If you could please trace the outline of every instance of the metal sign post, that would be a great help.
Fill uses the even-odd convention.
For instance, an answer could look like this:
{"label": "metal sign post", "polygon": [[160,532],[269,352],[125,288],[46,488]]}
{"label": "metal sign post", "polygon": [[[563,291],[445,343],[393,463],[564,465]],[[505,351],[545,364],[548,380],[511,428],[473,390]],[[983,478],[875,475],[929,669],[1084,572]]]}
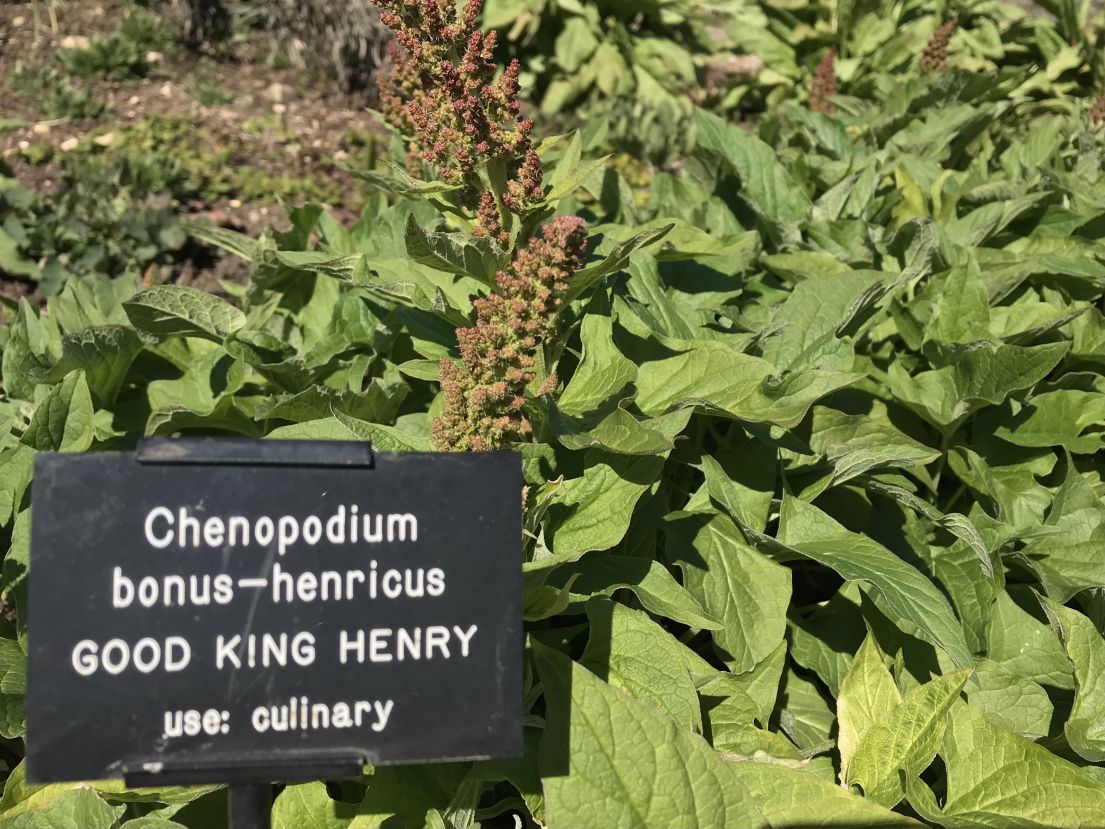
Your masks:
{"label": "metal sign post", "polygon": [[272,786],[263,784],[240,784],[229,786],[228,793],[229,825],[231,829],[271,829]]}

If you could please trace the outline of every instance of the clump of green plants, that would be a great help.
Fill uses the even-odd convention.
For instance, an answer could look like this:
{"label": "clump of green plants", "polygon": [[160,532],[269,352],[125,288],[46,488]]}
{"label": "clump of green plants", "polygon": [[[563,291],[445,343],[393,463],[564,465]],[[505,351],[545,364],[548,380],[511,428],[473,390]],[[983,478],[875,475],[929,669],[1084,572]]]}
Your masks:
{"label": "clump of green plants", "polygon": [[[191,201],[213,202],[230,198],[253,202],[328,200],[338,198],[337,185],[322,172],[297,175],[283,171],[284,159],[274,154],[258,156],[249,143],[220,143],[197,136],[193,121],[188,116],[150,116],[133,125],[112,130],[112,140],[104,147],[91,138],[83,142],[72,154],[76,158],[99,159],[108,165],[125,166],[141,179],[150,192],[163,193],[175,207]],[[266,130],[275,126],[266,122]]]}
{"label": "clump of green plants", "polygon": [[233,95],[223,90],[216,79],[199,75],[191,78],[187,86],[187,91],[197,102],[206,107],[215,107],[224,106],[231,103],[234,99]]}
{"label": "clump of green plants", "polygon": [[[69,279],[43,310],[19,302],[0,331],[0,532],[7,549],[0,573],[0,729],[13,765],[0,807],[0,819],[67,822],[67,786],[28,787],[19,762],[28,617],[25,596],[35,453],[133,448],[142,435],[241,435],[271,439],[370,440],[379,452],[498,449],[520,453],[523,467],[524,747],[522,758],[376,769],[339,786],[314,781],[280,788],[271,819],[281,829],[314,821],[340,829],[393,825],[550,827],[797,826],[1100,826],[1104,787],[1105,588],[1105,133],[1092,125],[1096,30],[1088,21],[1024,17],[996,4],[763,5],[787,24],[769,30],[802,60],[794,78],[758,88],[765,112],[740,125],[702,107],[693,111],[693,147],[675,168],[655,171],[643,193],[602,156],[602,129],[544,137],[516,105],[527,63],[498,65],[472,5],[458,10],[451,0],[390,0],[386,19],[403,36],[384,104],[394,133],[392,162],[360,175],[372,191],[358,220],[345,224],[316,204],[292,211],[284,228],[253,238],[210,226],[193,232],[249,262],[252,278],[224,298],[171,284],[140,287],[132,277]],[[85,785],[107,829],[148,811],[197,828],[222,794],[200,789],[126,792],[115,782]],[[835,110],[810,111],[807,81],[834,45]],[[940,71],[921,74],[920,60],[941,25],[958,21]]]}
{"label": "clump of green plants", "polygon": [[47,296],[58,293],[68,280],[98,274],[108,276],[143,276],[167,264],[186,241],[186,235],[169,196],[161,191],[174,177],[162,167],[151,168],[140,159],[119,157],[109,160],[77,154],[64,156],[58,189],[42,198],[10,177],[0,179],[0,251],[0,273],[34,283]]}
{"label": "clump of green plants", "polygon": [[106,78],[116,80],[138,79],[147,76],[151,70],[147,57],[148,52],[169,48],[175,42],[172,34],[159,17],[139,7],[131,8],[122,22],[106,37],[94,36],[87,48],[70,48],[58,50],[56,58],[65,71],[80,78]]}
{"label": "clump of green plants", "polygon": [[8,87],[17,94],[34,103],[45,117],[53,119],[69,119],[76,120],[97,118],[105,112],[104,103],[96,100],[89,91],[74,84],[56,70],[45,68],[19,69],[7,77]]}

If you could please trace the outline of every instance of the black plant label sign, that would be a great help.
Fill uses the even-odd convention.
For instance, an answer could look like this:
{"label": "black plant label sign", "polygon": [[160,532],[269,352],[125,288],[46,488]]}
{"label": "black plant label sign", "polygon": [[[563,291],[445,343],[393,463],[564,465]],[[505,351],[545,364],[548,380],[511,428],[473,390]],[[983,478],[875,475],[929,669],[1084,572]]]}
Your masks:
{"label": "black plant label sign", "polygon": [[214,463],[141,463],[132,453],[43,454],[36,457],[32,518],[28,688],[28,779],[42,783],[167,771],[210,769],[217,780],[220,768],[286,766],[341,754],[374,764],[511,756],[521,752],[521,462],[516,454],[377,454],[370,467]]}

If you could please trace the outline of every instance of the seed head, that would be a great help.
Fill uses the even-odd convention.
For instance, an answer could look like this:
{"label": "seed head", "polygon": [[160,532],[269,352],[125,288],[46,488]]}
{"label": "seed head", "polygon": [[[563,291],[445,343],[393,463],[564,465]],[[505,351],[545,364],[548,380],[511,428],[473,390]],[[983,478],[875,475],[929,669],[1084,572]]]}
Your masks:
{"label": "seed head", "polygon": [[[433,422],[433,439],[438,449],[481,451],[528,439],[533,430],[525,412],[525,391],[536,377],[536,351],[552,342],[556,334],[555,317],[562,304],[572,274],[582,266],[587,248],[585,223],[578,216],[553,217],[527,245],[517,250],[508,270],[497,273],[495,291],[472,302],[476,312],[476,325],[456,330],[461,358],[458,364],[443,358],[440,373],[445,412]],[[549,393],[557,381],[546,378],[538,393]]]}
{"label": "seed head", "polygon": [[949,42],[958,24],[956,20],[950,20],[939,27],[931,37],[922,53],[918,62],[918,68],[921,74],[929,75],[941,73],[947,69],[947,51]]}
{"label": "seed head", "polygon": [[811,81],[808,106],[811,111],[833,116],[837,113],[837,109],[831,99],[837,92],[837,81],[835,73],[835,65],[836,47],[831,47],[820,61]]}
{"label": "seed head", "polygon": [[479,165],[496,158],[504,162],[511,174],[527,163],[533,122],[519,117],[520,106],[517,97],[521,69],[516,59],[500,73],[494,59],[496,33],[484,34],[477,25],[482,0],[470,0],[459,12],[452,0],[381,0],[381,20],[395,32],[396,44],[390,51],[390,67],[380,75],[381,109],[389,123],[408,139],[414,160],[431,166],[446,182],[471,185],[470,176]]}

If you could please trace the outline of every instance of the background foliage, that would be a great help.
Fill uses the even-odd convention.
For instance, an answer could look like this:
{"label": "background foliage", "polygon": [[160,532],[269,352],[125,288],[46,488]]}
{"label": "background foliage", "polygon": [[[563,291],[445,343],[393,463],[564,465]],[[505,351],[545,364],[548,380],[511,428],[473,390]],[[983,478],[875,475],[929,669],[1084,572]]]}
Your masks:
{"label": "background foliage", "polygon": [[[802,826],[806,824],[1095,827],[1105,807],[1105,464],[1105,155],[1096,112],[1100,26],[1082,5],[1055,1],[1043,17],[1006,4],[870,0],[846,4],[732,3],[711,10],[728,34],[715,49],[759,57],[765,68],[697,101],[701,24],[687,6],[659,3],[633,16],[616,4],[491,5],[487,21],[512,24],[536,99],[583,129],[538,145],[546,173],[542,209],[587,218],[592,258],[572,279],[560,322],[568,337],[546,366],[559,386],[525,401],[535,439],[518,447],[525,460],[526,756],[517,760],[368,770],[362,782],[286,786],[273,807],[276,827],[471,826]],[[251,279],[224,298],[170,284],[141,288],[132,275],[70,278],[42,309],[22,301],[2,329],[0,520],[6,540],[0,646],[0,732],[10,772],[0,807],[0,826],[217,826],[226,799],[220,790],[125,791],[118,785],[32,787],[21,779],[31,465],[35,451],[129,449],[143,433],[370,439],[382,451],[425,451],[441,405],[438,360],[457,358],[456,334],[505,262],[451,203],[450,186],[385,166],[364,175],[374,189],[359,221],[346,226],[317,204],[291,211],[289,227],[254,238],[210,226],[193,232],[250,262]],[[594,84],[557,101],[556,83],[586,77],[599,51],[632,56],[634,87],[619,92]],[[657,115],[634,146],[619,144],[617,120],[596,118],[616,92],[632,107],[673,106],[683,121]],[[695,77],[651,99],[641,49],[684,49]],[[809,78],[835,46],[833,116],[807,108]],[[950,18],[958,22],[943,70],[922,76],[916,64],[934,31]],[[600,156],[653,142],[679,161],[661,171]],[[585,58],[547,38],[559,25],[599,41]]]}

